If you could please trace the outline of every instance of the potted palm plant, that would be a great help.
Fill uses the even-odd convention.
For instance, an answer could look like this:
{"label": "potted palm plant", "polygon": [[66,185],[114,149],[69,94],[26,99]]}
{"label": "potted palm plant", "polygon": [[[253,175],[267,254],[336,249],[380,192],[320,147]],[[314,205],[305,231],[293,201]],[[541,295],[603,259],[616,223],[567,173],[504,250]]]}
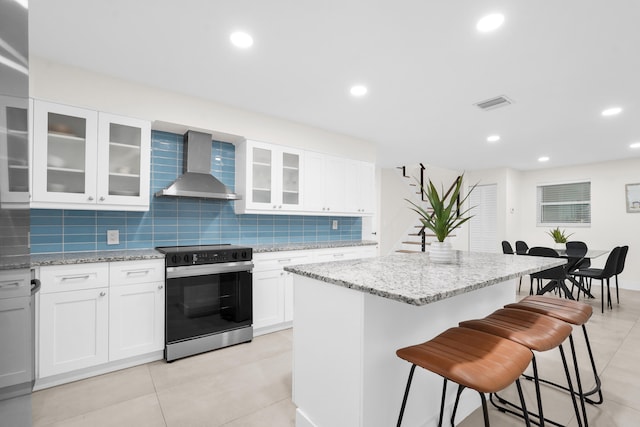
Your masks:
{"label": "potted palm plant", "polygon": [[432,242],[430,246],[430,259],[436,262],[446,262],[451,259],[452,252],[451,243],[445,240],[453,231],[461,226],[472,218],[472,216],[465,216],[474,207],[470,207],[462,212],[459,212],[458,206],[463,204],[478,184],[473,185],[465,197],[460,200],[459,199],[463,181],[463,174],[456,179],[446,194],[442,186],[440,193],[430,179],[426,188],[421,185],[421,191],[426,197],[432,208],[428,210],[408,199],[404,199],[412,205],[411,209],[419,214],[421,222],[425,228],[433,232],[437,238],[437,242]]}

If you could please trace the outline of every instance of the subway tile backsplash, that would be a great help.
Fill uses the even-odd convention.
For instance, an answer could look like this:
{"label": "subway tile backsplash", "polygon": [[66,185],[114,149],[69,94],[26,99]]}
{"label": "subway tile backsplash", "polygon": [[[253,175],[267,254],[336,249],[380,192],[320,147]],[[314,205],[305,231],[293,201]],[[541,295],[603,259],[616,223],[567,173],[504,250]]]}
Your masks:
{"label": "subway tile backsplash", "polygon": [[[361,240],[361,218],[283,215],[235,215],[232,201],[164,197],[159,199],[153,196],[155,192],[169,185],[182,173],[183,136],[171,133],[152,131],[151,182],[151,202],[149,212],[31,209],[31,253],[68,252],[120,249],[141,249],[161,246],[227,243],[243,245],[285,243],[311,243],[342,240]],[[212,173],[231,189],[235,189],[235,150],[232,144],[213,141]],[[107,245],[107,230],[119,230],[119,245]],[[331,230],[332,220],[338,220],[338,230]]]}

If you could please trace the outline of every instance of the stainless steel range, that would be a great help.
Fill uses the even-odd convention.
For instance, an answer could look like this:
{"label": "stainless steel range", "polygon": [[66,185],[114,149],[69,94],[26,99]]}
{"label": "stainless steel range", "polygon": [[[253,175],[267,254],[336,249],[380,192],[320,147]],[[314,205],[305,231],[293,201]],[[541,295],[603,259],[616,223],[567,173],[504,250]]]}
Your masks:
{"label": "stainless steel range", "polygon": [[157,250],[165,254],[166,276],[165,359],[169,361],[220,348],[249,341],[253,339],[252,316],[252,248],[230,245],[158,247]]}

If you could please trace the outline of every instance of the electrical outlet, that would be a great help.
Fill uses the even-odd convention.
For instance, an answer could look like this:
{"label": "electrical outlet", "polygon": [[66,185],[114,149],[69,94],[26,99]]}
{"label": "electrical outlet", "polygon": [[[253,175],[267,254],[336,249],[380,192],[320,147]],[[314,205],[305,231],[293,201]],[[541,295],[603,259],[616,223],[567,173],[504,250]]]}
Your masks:
{"label": "electrical outlet", "polygon": [[118,245],[119,243],[119,230],[107,230],[107,245]]}
{"label": "electrical outlet", "polygon": [[337,230],[338,228],[338,222],[337,220],[333,220],[332,223],[332,228],[333,230]]}

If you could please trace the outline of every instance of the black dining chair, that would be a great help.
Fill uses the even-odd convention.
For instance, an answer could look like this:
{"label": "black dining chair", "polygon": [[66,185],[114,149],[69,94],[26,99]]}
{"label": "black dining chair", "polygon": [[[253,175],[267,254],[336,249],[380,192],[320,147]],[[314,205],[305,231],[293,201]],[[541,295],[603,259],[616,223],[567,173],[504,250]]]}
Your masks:
{"label": "black dining chair", "polygon": [[514,254],[513,248],[509,242],[505,240],[506,241],[502,241],[502,248],[503,254]]}
{"label": "black dining chair", "polygon": [[519,240],[515,242],[516,254],[520,255],[524,255],[527,254],[529,248],[526,242]]}
{"label": "black dining chair", "polygon": [[[573,299],[573,296],[565,284],[565,280],[567,276],[565,266],[552,267],[553,268],[530,274],[533,284],[533,279],[536,279],[537,283],[537,294],[540,295],[553,290],[558,291],[561,295],[563,292],[565,297]],[[557,251],[551,248],[545,247],[533,247],[528,250],[527,256],[536,256],[556,258],[560,257]],[[543,280],[550,280],[544,287],[541,284]],[[531,285],[530,294],[533,294],[533,285]]]}
{"label": "black dining chair", "polygon": [[626,258],[628,251],[629,247],[626,245],[622,246],[619,254],[616,272],[615,274],[616,294],[617,302],[619,305],[619,298],[618,279],[618,275],[621,274],[624,269],[625,265]]}
{"label": "black dining chair", "polygon": [[610,279],[615,275],[618,268],[618,260],[622,247],[615,247],[610,253],[605,264],[604,268],[589,268],[578,270],[571,273],[575,277],[579,277],[582,284],[584,285],[585,280],[589,280],[589,284],[587,288],[590,292],[591,288],[590,284],[592,279],[601,280],[601,311],[604,312],[604,285],[605,279],[607,284],[607,304],[608,308],[612,308],[610,292]]}
{"label": "black dining chair", "polygon": [[581,258],[573,267],[574,269],[589,268],[591,264],[590,259],[584,257],[588,250],[586,243],[579,241],[567,241],[566,244],[566,253],[568,257],[573,258]]}

